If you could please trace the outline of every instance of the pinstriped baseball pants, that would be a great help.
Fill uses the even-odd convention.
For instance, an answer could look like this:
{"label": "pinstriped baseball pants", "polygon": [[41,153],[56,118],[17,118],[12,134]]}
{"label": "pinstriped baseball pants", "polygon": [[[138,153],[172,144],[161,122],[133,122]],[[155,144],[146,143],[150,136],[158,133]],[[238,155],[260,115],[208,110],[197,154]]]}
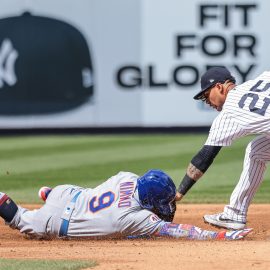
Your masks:
{"label": "pinstriped baseball pants", "polygon": [[224,207],[224,213],[227,218],[243,222],[246,222],[246,218],[249,206],[255,194],[263,179],[266,168],[266,163],[270,161],[270,137],[265,135],[257,137],[249,143],[246,149],[244,161],[243,168],[239,181],[231,195],[230,200],[230,204]]}

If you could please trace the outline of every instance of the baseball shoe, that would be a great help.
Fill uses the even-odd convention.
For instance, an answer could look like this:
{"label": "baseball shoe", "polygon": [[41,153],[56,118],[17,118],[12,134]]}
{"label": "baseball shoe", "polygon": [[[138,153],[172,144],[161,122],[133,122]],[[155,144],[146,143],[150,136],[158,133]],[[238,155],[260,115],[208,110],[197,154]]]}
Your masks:
{"label": "baseball shoe", "polygon": [[41,187],[38,193],[39,197],[45,202],[47,199],[49,195],[52,190],[52,188],[44,186],[45,187]]}
{"label": "baseball shoe", "polygon": [[246,223],[229,219],[225,217],[224,217],[223,213],[217,213],[219,214],[208,215],[204,215],[204,217],[203,217],[205,222],[217,227],[229,229],[236,230],[241,230],[245,228]]}

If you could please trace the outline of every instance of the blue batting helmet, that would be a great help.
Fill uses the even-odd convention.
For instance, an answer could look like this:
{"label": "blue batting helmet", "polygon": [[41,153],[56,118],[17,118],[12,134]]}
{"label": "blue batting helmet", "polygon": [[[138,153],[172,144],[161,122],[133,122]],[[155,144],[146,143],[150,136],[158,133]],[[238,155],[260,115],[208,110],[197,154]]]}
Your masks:
{"label": "blue batting helmet", "polygon": [[138,178],[137,183],[139,199],[141,207],[162,215],[169,215],[175,211],[173,204],[176,194],[176,187],[174,183],[170,177],[164,172],[160,170],[150,170],[142,176]]}

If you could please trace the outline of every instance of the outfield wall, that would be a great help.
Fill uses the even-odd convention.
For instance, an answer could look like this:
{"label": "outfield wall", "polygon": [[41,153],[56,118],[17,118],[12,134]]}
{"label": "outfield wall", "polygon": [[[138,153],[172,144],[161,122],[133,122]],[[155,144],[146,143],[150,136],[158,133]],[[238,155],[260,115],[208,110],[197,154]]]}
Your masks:
{"label": "outfield wall", "polygon": [[209,126],[217,113],[191,98],[199,89],[199,77],[209,67],[215,65],[224,65],[230,68],[239,83],[254,77],[269,67],[269,50],[270,40],[267,26],[270,4],[269,0],[245,1],[207,1],[191,0],[187,1],[171,0],[37,0],[2,0],[0,4],[0,129],[26,128],[92,128],[121,127],[164,127]]}

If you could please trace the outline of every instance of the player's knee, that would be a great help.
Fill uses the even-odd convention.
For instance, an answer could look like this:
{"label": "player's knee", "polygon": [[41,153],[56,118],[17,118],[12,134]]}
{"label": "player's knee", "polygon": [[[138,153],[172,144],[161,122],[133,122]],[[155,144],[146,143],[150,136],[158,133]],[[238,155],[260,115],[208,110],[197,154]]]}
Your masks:
{"label": "player's knee", "polygon": [[0,208],[0,216],[7,222],[11,222],[14,217],[15,216],[18,209],[18,207],[16,203],[11,199],[8,197],[7,196],[6,200],[1,203]]}
{"label": "player's knee", "polygon": [[256,162],[260,162],[265,163],[269,161],[270,161],[270,149],[269,147],[270,139],[267,138],[263,136],[258,136],[260,137],[257,137],[253,140],[247,145],[245,155],[245,159],[248,159]]}
{"label": "player's knee", "polygon": [[245,153],[245,160],[250,160],[254,162],[266,163],[267,162],[270,160],[270,154],[268,155],[263,151],[261,151],[261,149],[255,146],[254,146],[253,142],[250,142],[247,147]]}

